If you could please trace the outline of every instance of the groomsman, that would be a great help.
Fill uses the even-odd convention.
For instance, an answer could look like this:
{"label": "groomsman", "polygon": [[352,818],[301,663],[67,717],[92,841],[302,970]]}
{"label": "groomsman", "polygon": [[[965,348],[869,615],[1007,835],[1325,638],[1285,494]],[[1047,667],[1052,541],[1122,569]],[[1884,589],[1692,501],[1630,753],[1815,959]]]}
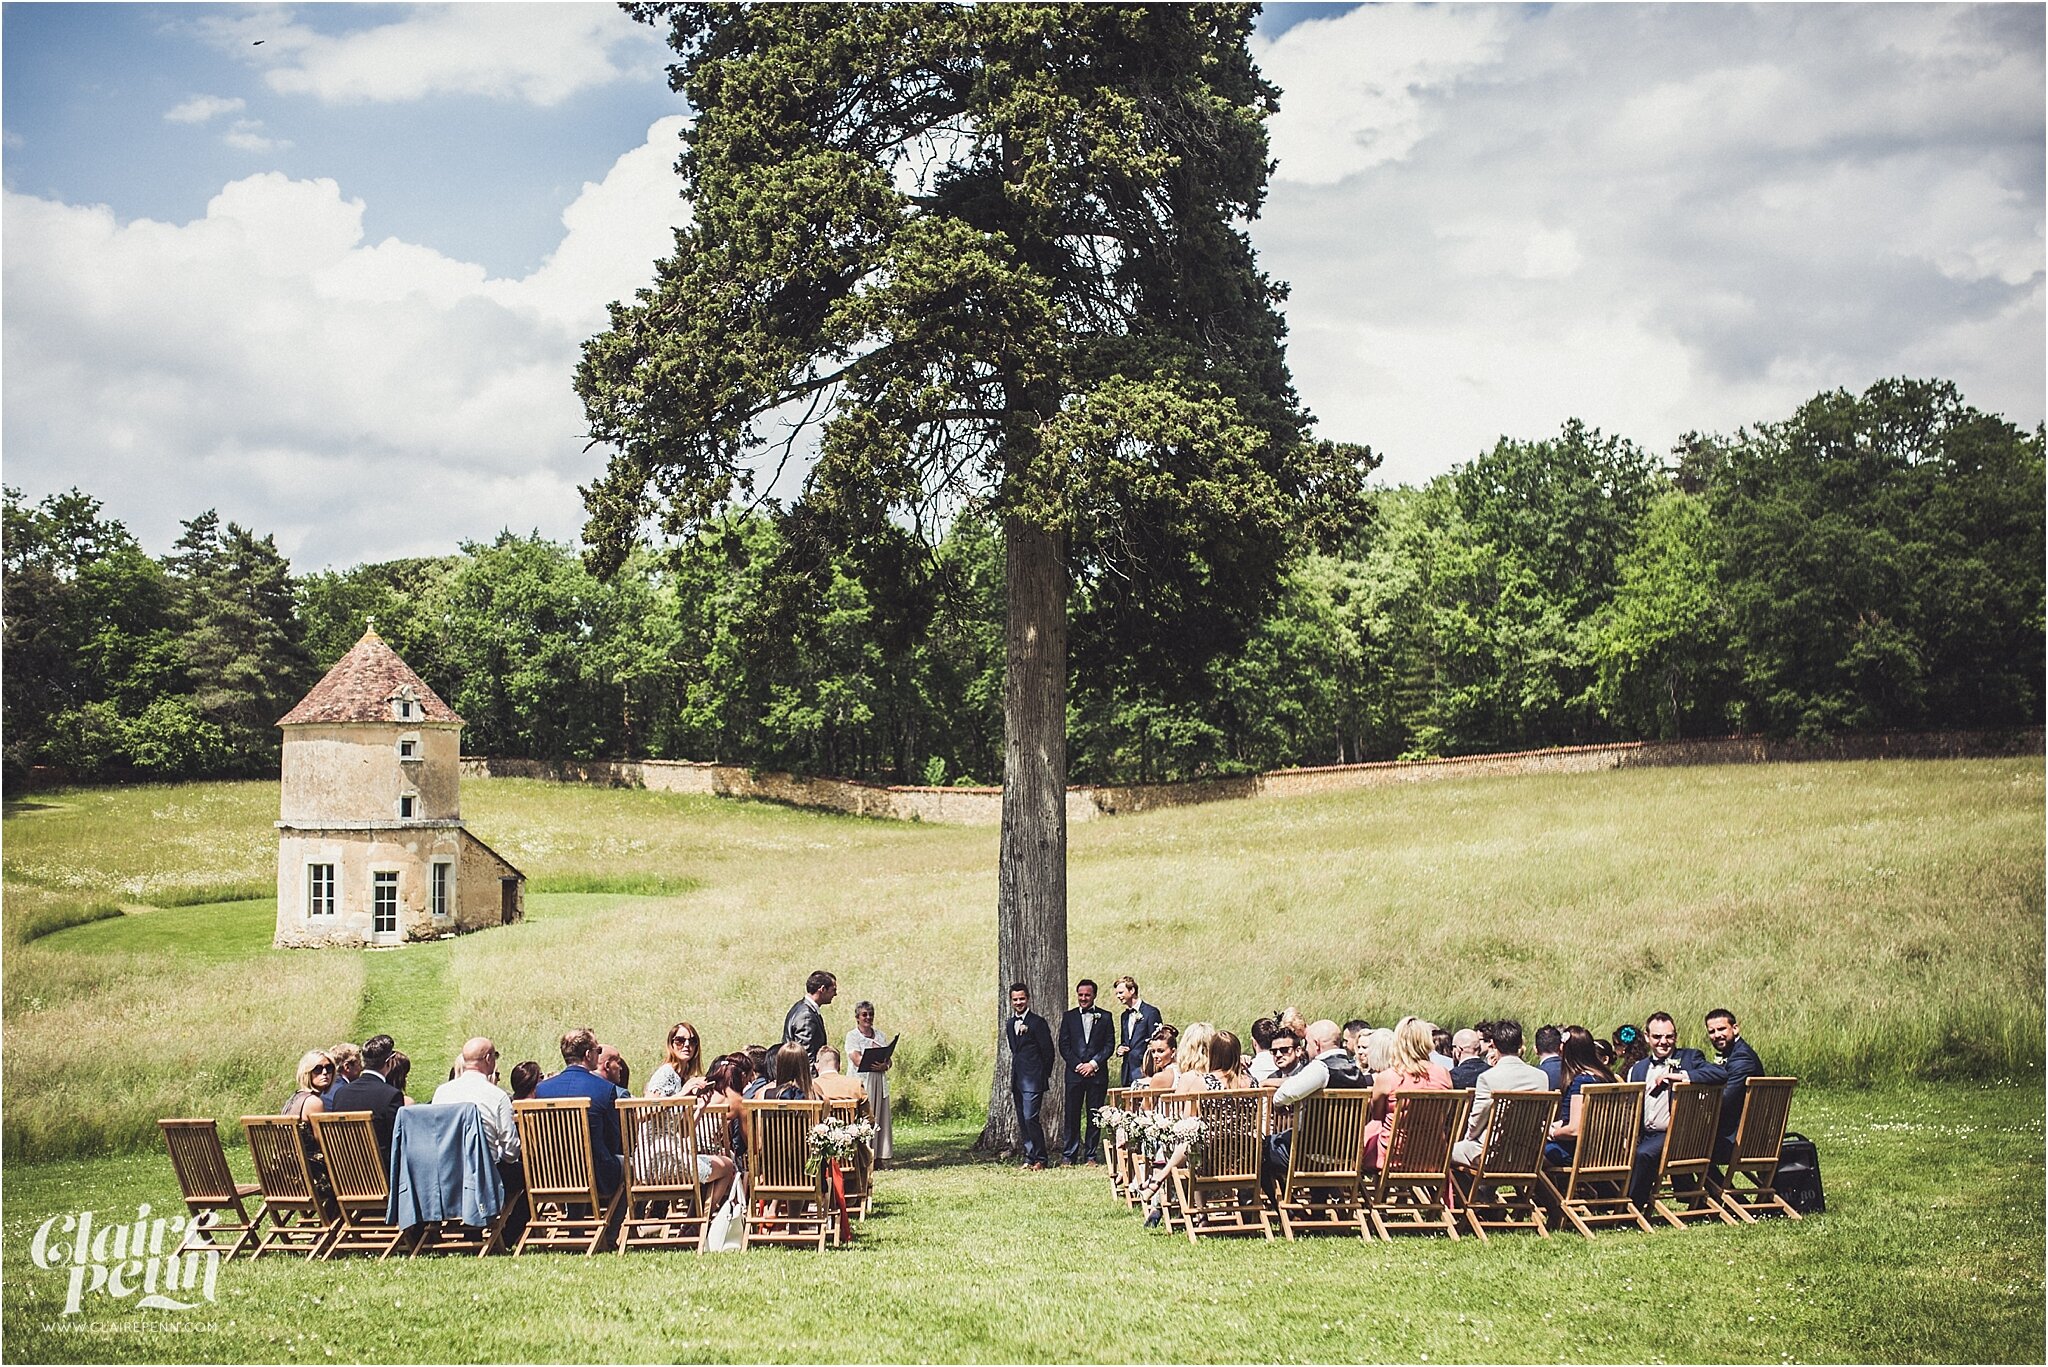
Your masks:
{"label": "groomsman", "polygon": [[1077,1006],[1064,1013],[1058,1037],[1059,1054],[1067,1064],[1064,1076],[1063,1159],[1071,1166],[1082,1162],[1084,1112],[1087,1162],[1099,1162],[1100,1133],[1095,1111],[1105,1103],[1108,1086],[1108,1060],[1115,1046],[1115,1027],[1108,1012],[1095,1006],[1097,987],[1093,980],[1083,979],[1075,987]]}
{"label": "groomsman", "polygon": [[1723,1096],[1719,1118],[1719,1135],[1714,1155],[1716,1163],[1726,1162],[1731,1153],[1740,1118],[1746,1083],[1750,1077],[1763,1075],[1764,1069],[1757,1052],[1740,1036],[1738,1023],[1732,1011],[1718,1007],[1705,1016],[1706,1033],[1720,1060],[1673,1075],[1675,1081],[1723,1086]]}
{"label": "groomsman", "polygon": [[1023,982],[1012,983],[1010,990],[1011,1016],[1003,1029],[1011,1050],[1011,1090],[1018,1117],[1026,1167],[1037,1171],[1046,1168],[1046,1148],[1041,1116],[1045,1094],[1049,1090],[1054,1063],[1054,1043],[1050,1028],[1042,1015],[1031,1011],[1029,990]]}
{"label": "groomsman", "polygon": [[805,1048],[815,1069],[818,1051],[826,1045],[828,1037],[820,1008],[833,1002],[836,996],[836,976],[824,969],[810,973],[805,985],[805,995],[792,1005],[786,1014],[782,1042],[796,1042]]}
{"label": "groomsman", "polygon": [[1112,984],[1115,995],[1124,1009],[1121,1018],[1122,1042],[1115,1052],[1121,1060],[1121,1085],[1127,1088],[1135,1085],[1143,1062],[1146,1045],[1163,1023],[1158,1009],[1140,999],[1137,982],[1129,975],[1123,975]]}

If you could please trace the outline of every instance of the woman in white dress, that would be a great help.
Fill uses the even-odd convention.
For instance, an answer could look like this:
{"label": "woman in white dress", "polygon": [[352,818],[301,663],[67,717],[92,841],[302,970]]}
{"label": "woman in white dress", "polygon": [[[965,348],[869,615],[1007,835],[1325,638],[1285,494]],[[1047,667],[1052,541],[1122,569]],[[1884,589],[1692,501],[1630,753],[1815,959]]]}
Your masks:
{"label": "woman in white dress", "polygon": [[878,1048],[889,1043],[889,1039],[877,1032],[874,1022],[875,1008],[871,1002],[861,1001],[854,1007],[855,1029],[846,1036],[845,1051],[848,1061],[866,1089],[872,1119],[877,1131],[873,1152],[877,1163],[886,1163],[892,1159],[892,1140],[888,1083],[886,1073],[893,1059],[881,1061],[872,1070],[864,1065],[863,1055],[869,1048]]}

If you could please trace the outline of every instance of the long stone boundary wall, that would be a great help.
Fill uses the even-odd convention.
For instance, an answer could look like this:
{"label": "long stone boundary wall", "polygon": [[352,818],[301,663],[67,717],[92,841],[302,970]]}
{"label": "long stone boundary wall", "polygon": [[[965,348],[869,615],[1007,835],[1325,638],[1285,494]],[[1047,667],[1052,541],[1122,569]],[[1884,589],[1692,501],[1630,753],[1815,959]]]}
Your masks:
{"label": "long stone boundary wall", "polygon": [[[1833,760],[1976,758],[2043,754],[2043,730],[2034,730],[1880,734],[1811,742],[1749,737],[1603,744],[1417,761],[1397,761],[1302,768],[1174,783],[1070,787],[1066,797],[1068,823],[1227,799],[1297,796],[1450,779],[1715,764]],[[879,785],[828,777],[809,777],[709,762],[662,760],[545,761],[467,756],[460,761],[463,777],[513,777],[766,801],[868,817],[964,825],[1000,824],[1001,787],[945,788]]]}

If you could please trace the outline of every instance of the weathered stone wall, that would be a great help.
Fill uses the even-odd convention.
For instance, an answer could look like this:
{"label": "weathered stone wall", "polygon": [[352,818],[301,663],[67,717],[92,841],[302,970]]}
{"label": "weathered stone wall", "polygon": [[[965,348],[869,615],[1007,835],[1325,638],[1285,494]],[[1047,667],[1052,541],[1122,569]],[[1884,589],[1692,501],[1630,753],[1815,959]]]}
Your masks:
{"label": "weathered stone wall", "polygon": [[[1898,733],[1807,742],[1738,737],[1665,742],[1629,742],[1417,761],[1395,761],[1286,770],[1168,784],[1077,786],[1067,792],[1069,824],[1107,816],[1241,798],[1296,796],[1449,779],[1709,764],[1900,758],[1963,758],[2042,754],[2044,733],[2038,729],[1989,732]],[[838,779],[752,771],[740,766],[688,761],[542,761],[469,757],[461,760],[463,774],[474,777],[518,777],[772,801],[863,816],[953,824],[992,825],[1000,823],[1001,789],[883,786]]]}
{"label": "weathered stone wall", "polygon": [[[284,829],[280,831],[277,922],[274,943],[279,947],[360,946],[434,937],[457,929],[463,888],[462,862],[464,831],[453,822],[441,825],[414,825],[374,830]],[[380,871],[397,872],[398,915],[396,936],[380,938],[373,934],[373,873]],[[307,916],[308,865],[334,865],[336,911],[333,916]],[[450,916],[435,919],[429,908],[429,869],[434,861],[446,861],[455,868]]]}
{"label": "weathered stone wall", "polygon": [[[465,830],[461,837],[457,900],[457,929],[464,932],[516,922],[524,918],[524,880],[518,871],[488,846]],[[516,880],[511,908],[505,907],[503,885],[506,879]]]}
{"label": "weathered stone wall", "polygon": [[[281,756],[280,819],[292,825],[397,820],[400,794],[413,793],[419,798],[414,815],[420,819],[459,819],[459,727],[447,724],[395,723],[300,724],[285,728]],[[417,738],[416,758],[400,757],[401,738]]]}

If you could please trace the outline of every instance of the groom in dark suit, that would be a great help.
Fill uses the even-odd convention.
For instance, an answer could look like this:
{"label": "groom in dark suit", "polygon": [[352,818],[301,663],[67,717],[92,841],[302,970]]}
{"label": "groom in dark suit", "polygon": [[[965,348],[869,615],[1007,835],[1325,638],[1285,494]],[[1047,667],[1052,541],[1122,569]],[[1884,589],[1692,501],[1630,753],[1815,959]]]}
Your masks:
{"label": "groom in dark suit", "polygon": [[1041,1116],[1044,1098],[1050,1087],[1054,1063],[1054,1043],[1051,1031],[1043,1016],[1031,1011],[1029,990],[1023,982],[1014,982],[1010,989],[1011,1015],[1003,1030],[1011,1051],[1011,1088],[1020,1126],[1026,1168],[1039,1171],[1046,1167],[1046,1148]]}
{"label": "groom in dark suit", "polygon": [[366,1112],[370,1114],[374,1137],[387,1172],[389,1172],[395,1117],[404,1100],[402,1092],[390,1084],[385,1075],[395,1050],[395,1041],[387,1034],[378,1034],[365,1041],[361,1053],[361,1070],[357,1077],[333,1090],[327,1109],[331,1112]]}
{"label": "groom in dark suit", "polygon": [[1750,1077],[1763,1075],[1764,1069],[1757,1052],[1739,1036],[1739,1027],[1733,1012],[1718,1007],[1705,1016],[1706,1033],[1720,1060],[1686,1072],[1681,1080],[1697,1083],[1723,1086],[1723,1094],[1719,1119],[1720,1131],[1714,1155],[1716,1163],[1724,1163],[1732,1153],[1735,1135],[1739,1124],[1746,1083]]}
{"label": "groom in dark suit", "polygon": [[1129,975],[1123,975],[1112,986],[1123,1009],[1121,1018],[1122,1043],[1116,1051],[1121,1060],[1121,1087],[1135,1086],[1143,1063],[1146,1046],[1163,1023],[1159,1010],[1140,999],[1137,982]]}
{"label": "groom in dark suit", "polygon": [[1087,1162],[1099,1163],[1100,1133],[1095,1111],[1105,1103],[1108,1084],[1108,1060],[1115,1047],[1115,1027],[1108,1012],[1094,1005],[1098,988],[1092,980],[1082,979],[1075,987],[1077,1006],[1065,1012],[1058,1036],[1059,1054],[1066,1064],[1064,1075],[1063,1157],[1069,1166],[1082,1162],[1084,1117]]}
{"label": "groom in dark suit", "polygon": [[1626,1073],[1625,1082],[1646,1084],[1642,1132],[1638,1140],[1628,1194],[1639,1208],[1646,1208],[1654,1198],[1657,1174],[1668,1134],[1671,1106],[1671,1085],[1709,1065],[1703,1052],[1679,1046],[1675,1019],[1661,1010],[1650,1015],[1642,1028],[1648,1056],[1635,1062]]}

